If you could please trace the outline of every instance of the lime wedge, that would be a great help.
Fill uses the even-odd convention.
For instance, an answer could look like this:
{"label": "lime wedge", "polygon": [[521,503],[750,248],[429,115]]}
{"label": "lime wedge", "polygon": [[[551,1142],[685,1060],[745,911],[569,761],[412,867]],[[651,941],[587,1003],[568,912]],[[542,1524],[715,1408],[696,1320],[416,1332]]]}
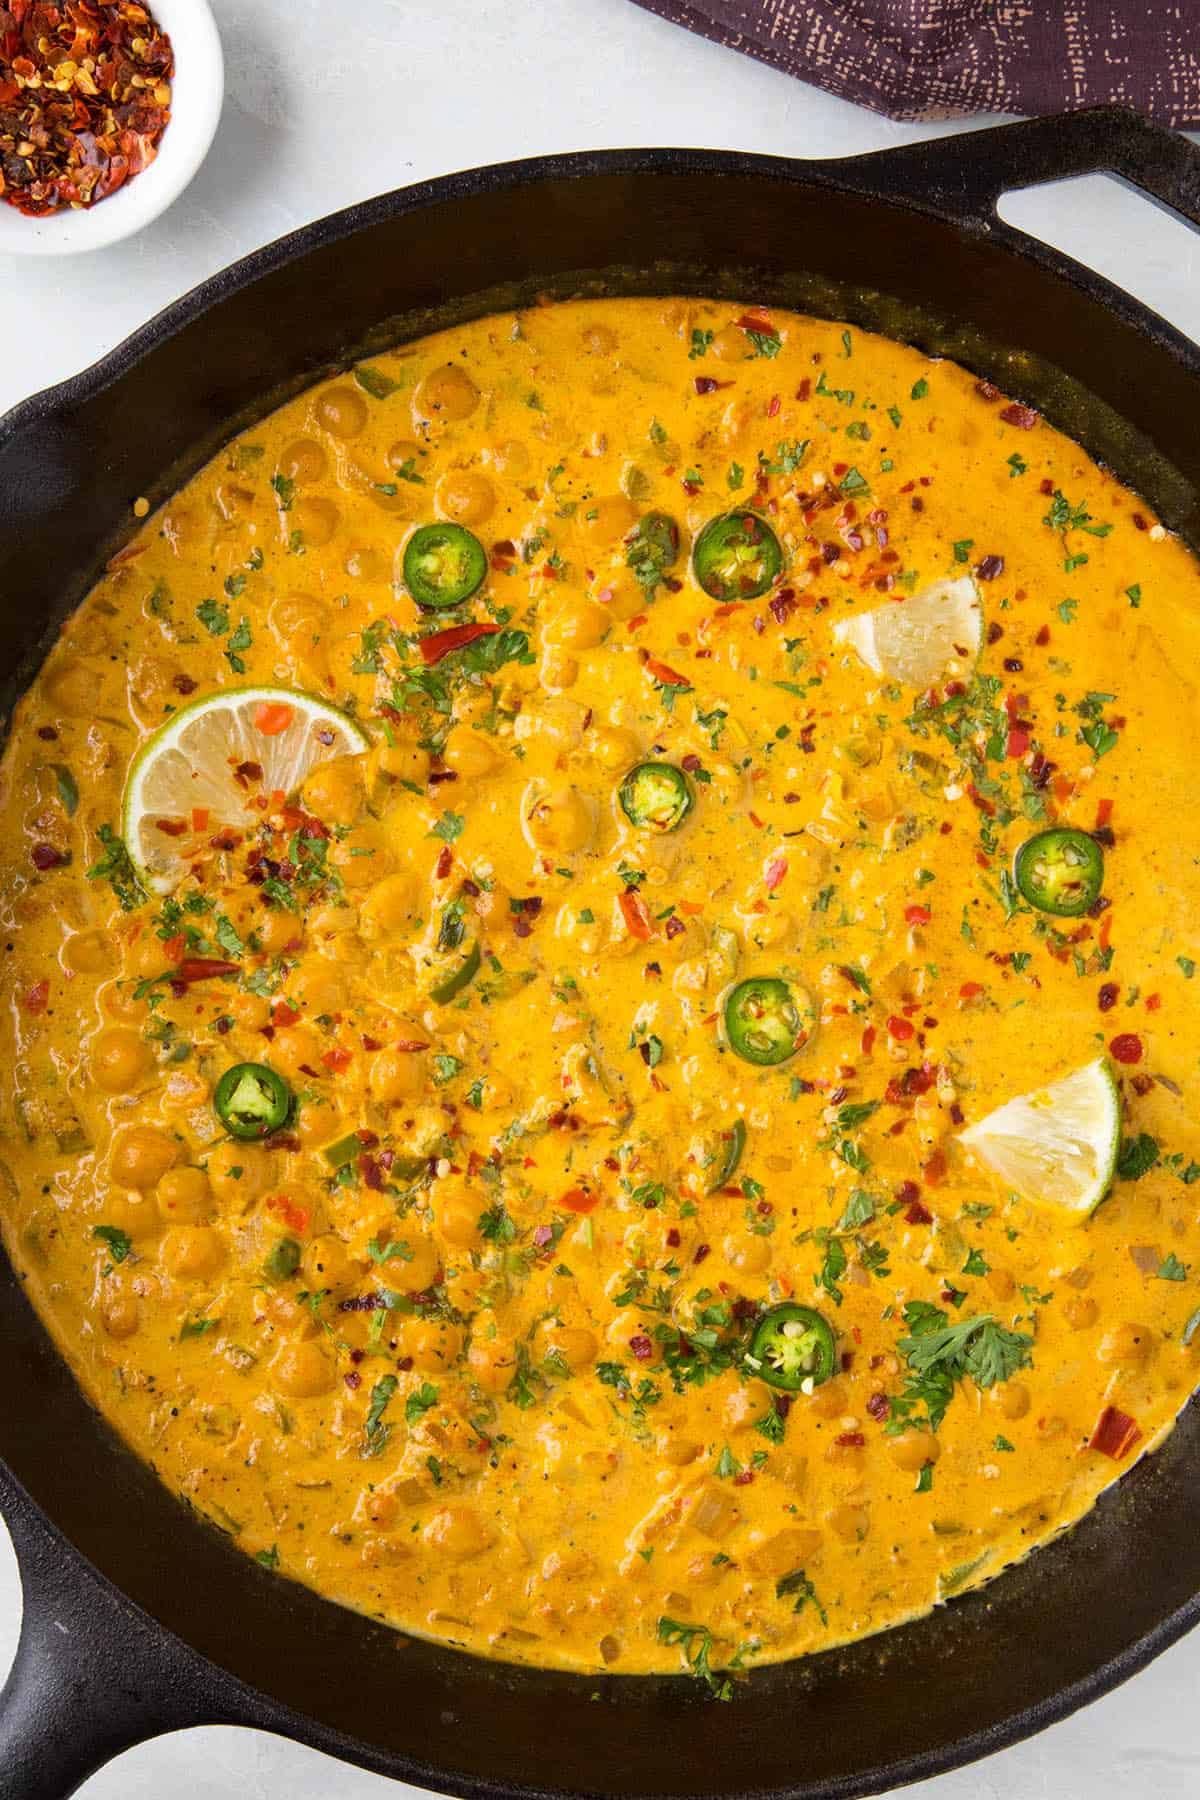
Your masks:
{"label": "lime wedge", "polygon": [[832,629],[835,641],[853,648],[871,671],[914,687],[927,687],[945,679],[969,676],[978,658],[983,636],[982,610],[976,584],[969,575],[936,582],[909,598],[892,601],[882,607],[840,620]]}
{"label": "lime wedge", "polygon": [[1026,1200],[1058,1208],[1080,1219],[1088,1217],[1105,1197],[1112,1182],[1120,1146],[1122,1107],[1114,1072],[1104,1056],[1044,1087],[1014,1098],[959,1134],[959,1143]]}
{"label": "lime wedge", "polygon": [[[176,712],[138,752],[127,777],[122,807],[123,837],[146,887],[160,893],[171,893],[215,834],[228,827],[243,832],[262,817],[249,803],[265,792],[293,793],[312,769],[326,760],[367,751],[370,741],[352,718],[311,695],[280,688],[257,687],[221,690]],[[248,779],[246,764],[262,770]]]}

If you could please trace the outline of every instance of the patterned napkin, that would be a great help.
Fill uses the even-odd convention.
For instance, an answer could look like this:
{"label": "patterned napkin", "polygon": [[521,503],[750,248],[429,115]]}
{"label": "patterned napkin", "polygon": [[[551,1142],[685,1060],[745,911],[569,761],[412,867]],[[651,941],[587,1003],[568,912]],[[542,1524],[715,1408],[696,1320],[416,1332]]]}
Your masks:
{"label": "patterned napkin", "polygon": [[1043,114],[1107,103],[1123,103],[1171,127],[1200,127],[1200,0],[635,0],[650,12],[896,120],[930,120],[983,112]]}

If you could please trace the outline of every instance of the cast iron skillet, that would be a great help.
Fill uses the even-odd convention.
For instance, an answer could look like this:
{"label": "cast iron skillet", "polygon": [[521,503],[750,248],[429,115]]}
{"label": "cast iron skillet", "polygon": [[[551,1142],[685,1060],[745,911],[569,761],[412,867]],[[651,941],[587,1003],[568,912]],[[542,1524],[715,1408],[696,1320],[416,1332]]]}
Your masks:
{"label": "cast iron skillet", "polygon": [[[978,1757],[1058,1719],[1134,1672],[1200,1618],[1200,1543],[1193,1507],[1200,1462],[1200,1409],[1192,1405],[1162,1451],[1132,1472],[1075,1531],[979,1593],[878,1639],[754,1675],[721,1707],[684,1679],[584,1678],[512,1668],[395,1635],[263,1571],[180,1505],[87,1406],[0,1256],[0,1500],[17,1546],[26,1600],[18,1658],[0,1706],[1,1800],[59,1800],[107,1758],[147,1736],[196,1723],[236,1723],[278,1731],[381,1772],[463,1796],[784,1796],[814,1800],[876,1792]],[[998,221],[994,204],[1004,190],[1092,170],[1110,170],[1200,228],[1200,151],[1130,115],[1109,111],[1010,126],[842,162],[808,162],[680,149],[559,157],[469,172],[374,200],[276,243],[199,288],[85,374],[18,407],[0,426],[0,662],[9,705],[127,527],[131,496],[162,500],[231,431],[357,350],[543,293],[692,291],[812,307],[959,357],[1078,436],[1195,545],[1200,543],[1200,351],[1124,294]]]}

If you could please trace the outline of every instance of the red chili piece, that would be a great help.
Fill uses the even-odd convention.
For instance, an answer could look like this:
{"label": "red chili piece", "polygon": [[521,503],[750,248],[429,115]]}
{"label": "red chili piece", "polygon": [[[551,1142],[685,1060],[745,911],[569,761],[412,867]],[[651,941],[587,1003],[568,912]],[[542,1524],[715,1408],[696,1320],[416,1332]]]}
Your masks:
{"label": "red chili piece", "polygon": [[484,636],[496,634],[501,628],[493,623],[478,622],[449,628],[421,639],[419,647],[423,661],[428,665],[433,665],[452,652],[458,650]]}
{"label": "red chili piece", "polygon": [[1107,1455],[1115,1460],[1119,1460],[1127,1454],[1143,1435],[1134,1418],[1111,1406],[1106,1406],[1101,1412],[1088,1444],[1089,1448]]}
{"label": "red chili piece", "polygon": [[1111,1040],[1109,1045],[1110,1053],[1118,1062],[1129,1065],[1139,1063],[1143,1054],[1142,1042],[1136,1034],[1122,1033]]}

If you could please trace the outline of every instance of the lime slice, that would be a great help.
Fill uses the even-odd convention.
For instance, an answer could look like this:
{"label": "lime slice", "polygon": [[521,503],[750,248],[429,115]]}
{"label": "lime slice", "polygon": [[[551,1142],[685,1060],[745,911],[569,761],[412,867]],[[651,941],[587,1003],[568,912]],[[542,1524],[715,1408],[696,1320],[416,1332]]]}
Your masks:
{"label": "lime slice", "polygon": [[927,687],[941,680],[969,675],[979,655],[983,634],[982,611],[976,584],[969,575],[936,582],[915,595],[839,621],[832,632],[836,642],[852,647],[873,672],[915,687]]}
{"label": "lime slice", "polygon": [[[368,750],[370,740],[350,717],[311,695],[280,688],[258,687],[222,690],[177,711],[142,747],[128,773],[123,802],[123,837],[146,886],[160,893],[172,892],[211,837],[225,828],[244,831],[263,816],[249,802],[276,790],[291,795],[314,767],[327,760]],[[247,763],[263,773],[246,778]]]}
{"label": "lime slice", "polygon": [[1120,1145],[1122,1107],[1114,1072],[1106,1057],[1101,1057],[1057,1081],[1009,1101],[958,1135],[961,1144],[1026,1200],[1053,1206],[1082,1219],[1090,1215],[1104,1198],[1112,1182]]}

